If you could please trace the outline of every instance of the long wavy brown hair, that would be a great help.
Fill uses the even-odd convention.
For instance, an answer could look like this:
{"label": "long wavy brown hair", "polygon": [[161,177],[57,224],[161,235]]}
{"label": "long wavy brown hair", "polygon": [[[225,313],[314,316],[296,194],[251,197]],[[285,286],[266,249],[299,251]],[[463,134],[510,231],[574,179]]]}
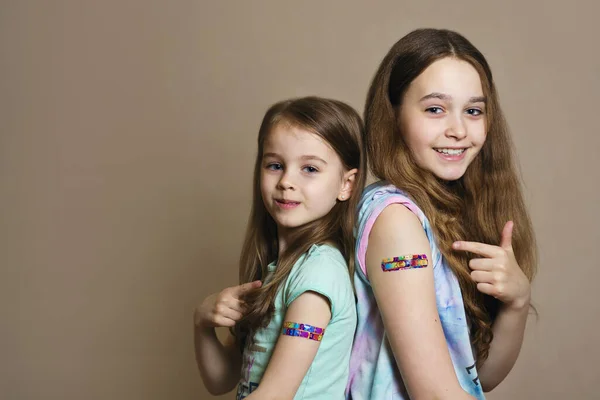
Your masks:
{"label": "long wavy brown hair", "polygon": [[[474,256],[455,251],[451,248],[453,241],[466,240],[499,245],[503,226],[510,220],[514,221],[512,244],[517,262],[530,281],[534,278],[537,267],[536,245],[532,224],[524,203],[517,168],[513,161],[513,146],[500,105],[491,70],[484,56],[463,36],[453,31],[433,29],[419,29],[408,34],[394,44],[382,62],[370,86],[365,107],[366,150],[372,172],[378,179],[387,181],[404,190],[420,207],[429,220],[436,235],[438,247],[458,279],[471,329],[471,337],[478,365],[487,358],[493,337],[492,324],[498,313],[500,302],[494,298],[479,292],[470,276],[469,261]],[[405,142],[398,122],[404,96],[411,82],[434,62],[447,56],[466,61],[478,71],[486,100],[486,119],[487,137],[480,152],[467,169],[465,175],[457,181],[443,182],[429,172],[418,167]]]}
{"label": "long wavy brown hair", "polygon": [[[294,264],[314,244],[331,243],[340,250],[348,265],[351,277],[354,270],[354,244],[353,229],[356,222],[356,210],[366,178],[366,163],[363,144],[364,134],[362,121],[359,114],[350,106],[339,101],[315,97],[306,97],[279,102],[273,105],[266,113],[261,124],[258,137],[258,150],[254,169],[253,202],[245,239],[239,262],[239,280],[241,284],[263,279],[263,286],[251,292],[245,298],[249,311],[235,327],[234,333],[240,346],[253,337],[254,332],[268,324],[274,314],[274,303],[278,290],[286,280]],[[325,140],[337,154],[346,170],[359,169],[354,179],[353,189],[348,200],[338,202],[326,216],[297,228],[283,254],[279,254],[276,223],[265,208],[260,188],[260,180],[265,140],[276,125],[284,124],[312,132]],[[277,261],[277,269],[265,284],[267,267],[273,261]]]}

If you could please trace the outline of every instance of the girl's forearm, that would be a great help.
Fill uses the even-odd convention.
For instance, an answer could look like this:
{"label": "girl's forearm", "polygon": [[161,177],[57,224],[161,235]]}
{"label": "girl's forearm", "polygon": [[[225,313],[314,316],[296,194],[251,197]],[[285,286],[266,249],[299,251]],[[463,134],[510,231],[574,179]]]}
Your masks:
{"label": "girl's forearm", "polygon": [[518,357],[523,341],[527,318],[529,310],[529,298],[525,302],[501,308],[492,327],[493,333],[493,339],[491,344],[488,358],[480,368],[478,372],[480,381],[483,389],[487,392],[493,389],[504,380],[513,367]]}
{"label": "girl's forearm", "polygon": [[214,328],[210,327],[195,326],[194,331],[194,337],[196,361],[203,381],[205,386],[210,393],[214,395],[218,395],[226,393],[234,389],[240,378],[241,360],[241,355],[236,346],[232,336],[230,335],[226,344],[221,343],[217,336]]}

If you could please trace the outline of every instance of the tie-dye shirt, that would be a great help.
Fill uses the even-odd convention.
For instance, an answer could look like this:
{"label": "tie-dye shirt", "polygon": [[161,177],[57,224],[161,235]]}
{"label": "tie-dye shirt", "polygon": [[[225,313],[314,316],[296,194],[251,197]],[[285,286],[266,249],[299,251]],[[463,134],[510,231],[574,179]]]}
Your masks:
{"label": "tie-dye shirt", "polygon": [[373,291],[368,279],[365,258],[369,235],[375,221],[386,206],[395,203],[403,204],[419,218],[425,231],[431,247],[437,308],[450,354],[459,383],[465,391],[478,399],[485,399],[478,377],[473,354],[460,286],[456,277],[448,266],[436,244],[432,229],[424,214],[407,195],[394,186],[383,182],[377,182],[366,188],[359,206],[356,249],[357,266],[354,279],[357,298],[358,324],[350,362],[350,372],[347,390],[347,399],[358,400],[381,399],[409,399],[408,395],[395,361],[393,353],[387,337]]}

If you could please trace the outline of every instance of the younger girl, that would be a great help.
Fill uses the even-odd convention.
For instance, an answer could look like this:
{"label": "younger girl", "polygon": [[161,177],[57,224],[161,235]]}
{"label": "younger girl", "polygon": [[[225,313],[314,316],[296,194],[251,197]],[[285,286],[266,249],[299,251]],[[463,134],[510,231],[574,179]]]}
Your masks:
{"label": "younger girl", "polygon": [[366,150],[373,173],[380,181],[365,189],[359,208],[355,283],[358,299],[358,327],[351,359],[348,396],[354,400],[381,399],[480,399],[505,378],[516,361],[521,345],[530,303],[530,282],[537,267],[534,237],[511,156],[511,144],[490,69],[483,55],[463,36],[447,30],[423,29],[410,33],[395,44],[382,62],[369,90],[365,110]]}
{"label": "younger girl", "polygon": [[[275,103],[265,114],[258,136],[258,153],[255,164],[253,205],[240,262],[240,286],[228,288],[206,299],[195,311],[195,339],[197,363],[207,389],[214,394],[228,393],[238,383],[238,399],[343,399],[348,373],[350,352],[356,324],[356,310],[351,278],[353,269],[355,212],[365,180],[364,163],[361,144],[362,126],[360,116],[349,106],[337,101],[313,97]],[[216,337],[214,327],[233,327],[234,334],[223,345]]]}

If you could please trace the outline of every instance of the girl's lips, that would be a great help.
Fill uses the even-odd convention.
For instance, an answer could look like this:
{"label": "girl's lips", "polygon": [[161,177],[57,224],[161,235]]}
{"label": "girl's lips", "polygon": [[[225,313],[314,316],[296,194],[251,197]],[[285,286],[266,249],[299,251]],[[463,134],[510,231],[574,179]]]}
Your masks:
{"label": "girl's lips", "polygon": [[445,154],[438,151],[436,151],[436,154],[442,159],[446,161],[460,161],[464,159],[466,155],[468,149],[464,149],[460,154]]}
{"label": "girl's lips", "polygon": [[292,209],[296,207],[301,203],[287,200],[282,200],[276,199],[275,201],[278,206],[283,209]]}

